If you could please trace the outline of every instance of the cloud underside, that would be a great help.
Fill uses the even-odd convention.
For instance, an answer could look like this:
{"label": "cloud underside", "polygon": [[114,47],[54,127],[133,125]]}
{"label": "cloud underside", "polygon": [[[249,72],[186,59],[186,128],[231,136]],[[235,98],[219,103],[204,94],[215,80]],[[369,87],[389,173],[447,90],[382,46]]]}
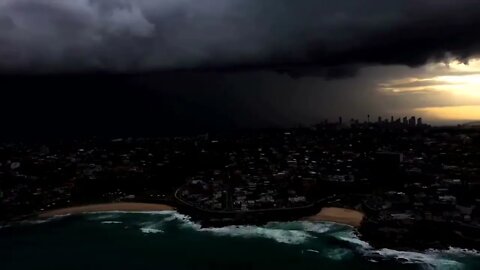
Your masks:
{"label": "cloud underside", "polygon": [[464,60],[480,53],[480,2],[467,0],[450,1],[446,0],[339,1],[335,0],[307,0],[303,1],[271,0],[260,1],[248,0],[110,0],[3,0],[0,4],[0,69],[6,72],[50,72],[89,71],[138,72],[158,70],[207,69],[272,69],[295,76],[309,75],[333,78],[354,75],[359,66],[397,64],[419,66],[431,60],[440,61],[451,57]]}

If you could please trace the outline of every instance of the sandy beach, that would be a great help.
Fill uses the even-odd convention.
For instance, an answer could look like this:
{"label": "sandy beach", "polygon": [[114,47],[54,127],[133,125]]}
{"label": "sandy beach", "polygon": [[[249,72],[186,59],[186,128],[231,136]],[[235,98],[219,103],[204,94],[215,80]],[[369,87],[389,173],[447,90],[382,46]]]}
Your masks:
{"label": "sandy beach", "polygon": [[332,207],[328,208],[323,208],[318,214],[305,218],[305,220],[317,222],[326,221],[338,223],[345,224],[355,227],[359,227],[364,217],[364,214],[358,211],[342,208],[337,208]]}
{"label": "sandy beach", "polygon": [[[38,215],[39,218],[48,218],[56,216],[97,212],[111,212],[115,211],[136,212],[164,211],[175,210],[175,208],[171,206],[163,204],[140,203],[128,202],[120,202],[118,203],[92,204],[91,205],[77,206],[52,210],[43,212]],[[329,208],[323,208],[320,212],[315,215],[304,218],[304,220],[316,222],[328,221],[352,226],[359,227],[365,215],[359,211],[341,208],[335,208],[331,207]]]}
{"label": "sandy beach", "polygon": [[171,210],[175,210],[175,208],[168,205],[162,204],[138,203],[132,203],[120,202],[118,203],[94,204],[90,205],[70,207],[47,211],[39,214],[38,217],[41,218],[46,218],[63,215],[74,214],[79,214],[97,212],[127,211],[138,212],[161,211]]}

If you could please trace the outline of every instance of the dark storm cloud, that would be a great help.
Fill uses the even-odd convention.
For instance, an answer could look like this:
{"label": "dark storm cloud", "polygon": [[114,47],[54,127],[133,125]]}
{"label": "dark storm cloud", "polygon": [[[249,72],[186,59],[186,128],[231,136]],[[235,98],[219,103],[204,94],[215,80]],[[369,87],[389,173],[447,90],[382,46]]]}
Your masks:
{"label": "dark storm cloud", "polygon": [[480,2],[471,0],[450,1],[446,0],[395,0],[387,1],[365,0],[304,0],[300,1],[280,0],[108,0],[2,0],[0,4],[0,67],[6,71],[92,71],[96,70],[133,72],[148,70],[170,70],[200,68],[272,68],[295,75],[309,75],[331,77],[348,76],[354,74],[356,64],[396,64],[419,65],[432,58],[441,59],[448,52],[463,59],[479,51]]}

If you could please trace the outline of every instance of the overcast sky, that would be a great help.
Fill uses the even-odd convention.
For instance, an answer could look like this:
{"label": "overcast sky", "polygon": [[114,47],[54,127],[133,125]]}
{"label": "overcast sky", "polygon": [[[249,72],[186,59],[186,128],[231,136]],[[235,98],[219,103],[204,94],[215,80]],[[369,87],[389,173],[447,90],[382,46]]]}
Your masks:
{"label": "overcast sky", "polygon": [[[72,74],[136,74],[122,77],[137,88],[127,93],[141,104],[141,97],[148,97],[147,103],[152,107],[151,114],[172,114],[166,107],[182,115],[188,124],[190,114],[208,122],[217,116],[230,125],[248,126],[250,122],[269,124],[311,123],[324,118],[335,118],[339,115],[362,118],[367,114],[391,115],[418,114],[437,122],[471,121],[480,118],[480,78],[480,66],[476,60],[480,51],[480,0],[391,0],[387,1],[367,0],[201,0],[0,0],[0,71],[6,76],[39,74],[62,77]],[[4,95],[18,100],[9,103],[21,108],[30,97],[32,83],[14,84],[10,79],[7,89],[2,89]],[[101,90],[104,96],[116,96],[111,82],[99,90],[93,81],[84,80],[85,86],[96,90],[81,90],[62,85],[62,91],[78,91],[87,103]],[[50,88],[37,98],[51,100],[52,94],[61,104],[55,80],[41,80],[44,85],[35,83],[38,88]],[[125,114],[134,108],[126,102],[123,107],[104,104],[106,110]],[[118,76],[107,75],[103,80],[118,80]],[[42,121],[51,121],[52,114],[45,114]],[[195,110],[208,111],[201,117]],[[37,113],[44,111],[34,103]],[[69,77],[71,84],[79,77]],[[140,117],[145,113],[131,112]],[[158,75],[144,77],[145,73]],[[83,105],[75,103],[80,111]]]}

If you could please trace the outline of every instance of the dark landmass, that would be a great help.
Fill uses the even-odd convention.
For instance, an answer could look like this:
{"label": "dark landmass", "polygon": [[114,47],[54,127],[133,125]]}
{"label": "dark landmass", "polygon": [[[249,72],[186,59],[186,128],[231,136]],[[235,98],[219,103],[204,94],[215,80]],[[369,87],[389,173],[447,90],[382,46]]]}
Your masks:
{"label": "dark landmass", "polygon": [[5,142],[0,145],[0,221],[6,223],[55,209],[94,203],[128,201],[173,205],[181,212],[188,214],[206,226],[220,226],[228,224],[262,223],[274,220],[292,220],[317,214],[323,207],[335,207],[355,209],[366,214],[358,230],[362,238],[370,242],[373,246],[403,249],[421,249],[449,247],[478,248],[480,243],[480,129],[470,125],[453,127],[431,127],[414,118],[396,120],[392,119],[363,124],[353,119],[346,124],[340,119],[338,123],[324,123],[311,127],[287,129],[268,129],[188,136],[152,138],[105,138],[73,139],[42,142]]}

